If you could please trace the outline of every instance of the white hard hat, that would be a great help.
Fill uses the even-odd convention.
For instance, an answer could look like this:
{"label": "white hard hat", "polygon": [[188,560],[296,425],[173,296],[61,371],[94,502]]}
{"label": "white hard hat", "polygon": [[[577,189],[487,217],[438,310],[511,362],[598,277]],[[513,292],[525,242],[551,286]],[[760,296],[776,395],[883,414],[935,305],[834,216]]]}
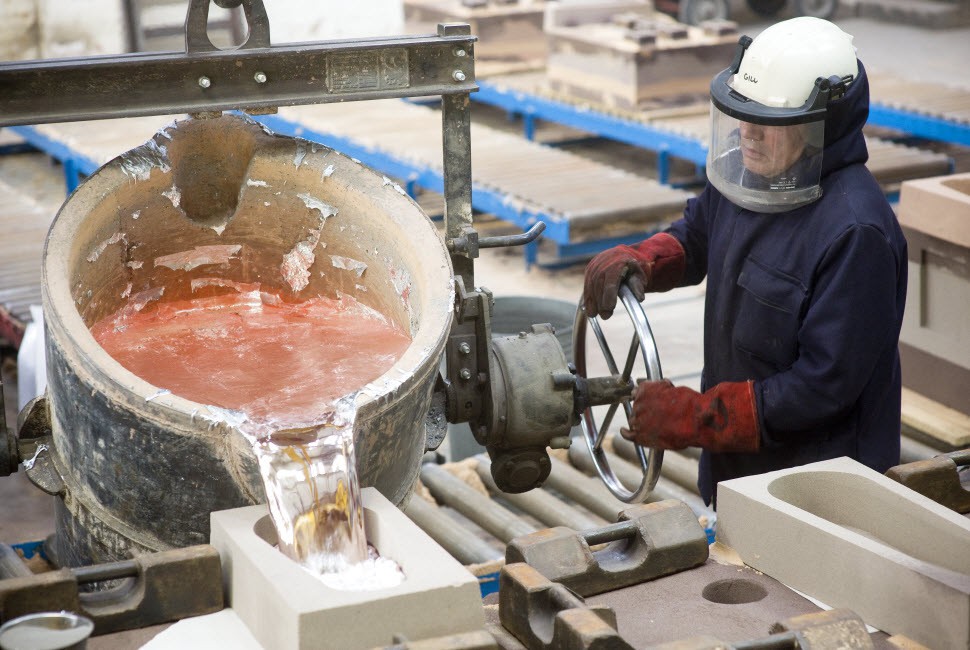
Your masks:
{"label": "white hard hat", "polygon": [[835,76],[841,78],[858,76],[858,64],[851,36],[829,21],[805,16],[780,22],[766,29],[753,40],[745,52],[738,71],[728,83],[732,88],[749,99],[770,107],[791,108],[803,106],[811,95],[817,79]]}

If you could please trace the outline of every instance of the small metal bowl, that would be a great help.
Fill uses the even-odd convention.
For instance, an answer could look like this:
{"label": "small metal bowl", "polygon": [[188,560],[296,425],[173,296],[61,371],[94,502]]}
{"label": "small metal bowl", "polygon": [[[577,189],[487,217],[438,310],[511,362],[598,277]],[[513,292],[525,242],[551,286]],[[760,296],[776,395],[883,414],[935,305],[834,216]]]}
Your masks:
{"label": "small metal bowl", "polygon": [[84,650],[87,645],[87,640],[93,631],[94,625],[90,619],[67,611],[45,612],[26,615],[13,619],[0,626],[0,650]]}

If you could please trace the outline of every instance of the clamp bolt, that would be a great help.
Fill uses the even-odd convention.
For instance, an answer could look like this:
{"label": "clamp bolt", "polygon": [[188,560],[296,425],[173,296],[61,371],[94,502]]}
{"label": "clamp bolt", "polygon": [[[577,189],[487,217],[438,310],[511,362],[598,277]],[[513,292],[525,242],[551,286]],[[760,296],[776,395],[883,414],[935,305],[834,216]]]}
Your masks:
{"label": "clamp bolt", "polygon": [[455,70],[452,75],[455,81],[461,82],[465,81],[466,77],[465,73],[460,70]]}
{"label": "clamp bolt", "polygon": [[455,54],[458,57],[465,57],[467,52],[463,49],[459,48],[460,49],[456,49]]}
{"label": "clamp bolt", "polygon": [[459,352],[464,355],[470,354],[471,350],[470,345],[466,342],[462,342],[458,347]]}
{"label": "clamp bolt", "polygon": [[211,86],[211,81],[207,76],[203,76],[198,79],[198,84],[201,88],[206,89]]}
{"label": "clamp bolt", "polygon": [[263,72],[259,71],[254,74],[254,79],[257,83],[262,84],[267,81],[267,75]]}
{"label": "clamp bolt", "polygon": [[471,378],[471,373],[469,369],[465,368],[463,368],[459,373],[459,375],[462,379],[467,380]]}

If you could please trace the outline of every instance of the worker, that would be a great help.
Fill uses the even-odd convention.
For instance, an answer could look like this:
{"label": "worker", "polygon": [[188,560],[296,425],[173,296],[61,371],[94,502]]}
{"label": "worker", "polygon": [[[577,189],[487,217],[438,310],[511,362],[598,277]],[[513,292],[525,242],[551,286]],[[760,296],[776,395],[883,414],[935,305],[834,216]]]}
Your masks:
{"label": "worker", "polygon": [[609,318],[615,307],[620,283],[625,281],[640,301],[646,292],[659,292],[707,281],[704,323],[704,363],[700,392],[665,381],[643,381],[636,388],[626,437],[645,447],[676,450],[691,446],[702,447],[698,486],[706,503],[715,502],[715,486],[721,481],[848,455],[881,473],[899,462],[901,383],[898,343],[907,286],[907,246],[889,203],[865,165],[868,155],[862,128],[868,116],[869,89],[865,70],[856,57],[851,36],[823,19],[800,17],[775,24],[753,39],[742,37],[732,65],[711,81],[712,131],[707,165],[708,181],[699,196],[689,199],[682,219],[636,246],[618,246],[598,254],[585,269],[583,305],[587,316]]}

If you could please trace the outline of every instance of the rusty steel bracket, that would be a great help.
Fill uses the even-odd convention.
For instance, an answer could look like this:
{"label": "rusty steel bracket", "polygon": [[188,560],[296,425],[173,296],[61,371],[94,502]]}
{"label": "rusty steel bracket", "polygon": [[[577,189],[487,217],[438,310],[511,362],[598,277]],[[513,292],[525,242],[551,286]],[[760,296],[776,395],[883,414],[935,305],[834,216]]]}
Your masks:
{"label": "rusty steel bracket", "polygon": [[499,617],[502,626],[530,649],[602,649],[629,650],[633,647],[621,639],[617,631],[615,611],[605,606],[589,606],[578,596],[563,585],[552,582],[527,563],[506,564],[500,572]]}
{"label": "rusty steel bracket", "polygon": [[758,639],[735,642],[726,642],[710,636],[700,636],[652,646],[650,650],[841,650],[850,649],[864,650],[875,647],[863,621],[849,609],[833,609],[794,617],[775,624],[769,631],[770,636]]}
{"label": "rusty steel bracket", "polygon": [[455,276],[456,301],[455,308],[456,317],[446,345],[446,375],[442,380],[447,398],[447,420],[456,423],[470,421],[476,439],[486,433],[484,426],[478,424],[491,405],[490,375],[490,317],[493,301],[491,293],[486,289],[467,290],[462,276]]}
{"label": "rusty steel bracket", "polygon": [[[535,568],[544,576],[585,597],[640,583],[701,565],[709,558],[709,548],[706,535],[692,511],[685,503],[674,499],[629,508],[620,513],[617,524],[580,532],[564,527],[554,527],[514,539],[506,547],[506,563],[524,562]],[[602,544],[608,545],[594,552],[591,547]]]}
{"label": "rusty steel bracket", "polygon": [[[0,623],[20,616],[37,612],[65,610],[85,615],[95,622],[95,635],[145,627],[188,617],[216,612],[224,608],[221,562],[218,551],[210,545],[199,545],[140,556],[136,559],[90,566],[64,569],[28,576],[0,580]],[[119,581],[118,585],[105,591],[83,592],[80,586],[108,580]]]}
{"label": "rusty steel bracket", "polygon": [[970,449],[958,451],[940,455],[930,459],[917,461],[893,467],[886,471],[886,476],[950,509],[962,514],[970,513],[970,490],[963,486],[959,473],[961,467],[970,466]]}

